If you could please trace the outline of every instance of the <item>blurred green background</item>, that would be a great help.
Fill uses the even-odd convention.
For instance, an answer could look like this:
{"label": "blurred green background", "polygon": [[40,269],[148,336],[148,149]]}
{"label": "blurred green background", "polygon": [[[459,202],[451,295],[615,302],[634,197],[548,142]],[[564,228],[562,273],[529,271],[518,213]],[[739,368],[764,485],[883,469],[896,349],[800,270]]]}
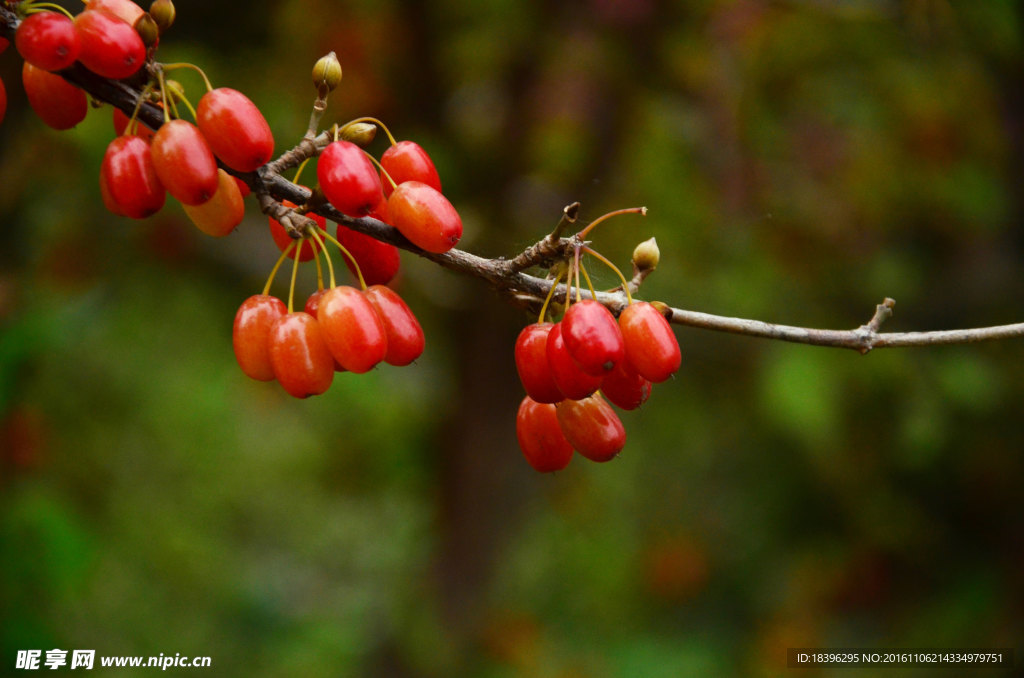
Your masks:
{"label": "blurred green background", "polygon": [[[137,223],[106,214],[97,191],[98,166],[112,133],[109,108],[96,109],[70,133],[46,129],[25,105],[14,48],[0,56],[11,105],[0,136],[0,617],[0,673],[12,672],[17,649],[95,649],[101,655],[211,655],[210,676],[580,677],[784,676],[786,647],[1014,647],[1024,663],[1024,342],[877,351],[868,356],[680,328],[685,365],[639,412],[623,413],[629,442],[618,460],[598,466],[580,458],[554,476],[532,473],[514,442],[514,415],[522,393],[511,356],[515,336],[530,319],[484,287],[406,254],[397,287],[425,324],[428,351],[415,366],[338,376],[328,394],[302,402],[240,373],[231,350],[231,323],[240,301],[259,290],[278,253],[254,204],[237,232],[220,241],[202,237],[171,200],[159,216]],[[160,59],[198,63],[216,84],[243,90],[264,110],[282,151],[302,136],[314,94],[308,76],[316,57],[335,49],[346,72],[324,122],[374,115],[430,151],[466,226],[462,247],[485,256],[513,255],[552,229],[566,203],[581,200],[585,220],[623,206],[648,205],[648,218],[621,217],[595,230],[595,246],[625,268],[634,244],[656,235],[663,260],[639,296],[701,311],[816,327],[849,328],[865,323],[884,295],[898,300],[889,331],[944,329],[1024,321],[1024,11],[1013,0],[674,0],[365,0],[182,2]],[[969,671],[902,670],[871,675],[971,675]],[[196,97],[200,81],[185,72],[180,78]],[[299,291],[312,291],[315,276],[304,270]]]}

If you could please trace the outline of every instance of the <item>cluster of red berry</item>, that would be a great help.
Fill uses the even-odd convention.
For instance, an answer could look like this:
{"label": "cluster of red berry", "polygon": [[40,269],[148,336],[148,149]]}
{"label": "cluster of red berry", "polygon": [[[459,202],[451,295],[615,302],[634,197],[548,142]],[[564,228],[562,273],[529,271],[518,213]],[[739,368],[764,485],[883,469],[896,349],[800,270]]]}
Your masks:
{"label": "cluster of red berry", "polygon": [[[293,239],[279,220],[269,217],[270,232],[282,253],[277,266],[288,257],[295,261],[288,306],[268,293],[276,268],[262,293],[246,299],[236,315],[233,338],[236,357],[243,371],[255,380],[277,380],[289,394],[301,398],[326,392],[337,370],[363,374],[381,362],[402,367],[411,363],[424,351],[424,334],[415,316],[397,293],[385,285],[397,274],[400,264],[398,248],[338,224],[335,238],[326,229],[326,219],[286,200],[284,205],[312,221],[312,226],[303,231],[299,240]],[[456,210],[442,194],[439,175],[429,155],[415,141],[396,142],[384,124],[374,119],[375,126],[384,129],[392,143],[378,162],[352,141],[336,138],[328,144],[316,162],[320,195],[339,211],[353,217],[370,216],[396,227],[405,237],[425,250],[439,253],[451,249],[462,235],[462,222]],[[330,287],[325,289],[319,280],[318,289],[307,301],[303,311],[291,311],[294,292],[294,271],[300,262],[315,260],[319,269],[322,254],[330,270]],[[337,285],[325,240],[336,244],[362,289]],[[336,137],[364,122],[361,118],[335,130]]]}
{"label": "cluster of red berry", "polygon": [[265,293],[249,297],[239,308],[234,322],[233,341],[235,354],[242,371],[253,379],[264,381],[277,380],[290,395],[300,398],[323,393],[330,387],[335,371],[367,372],[382,361],[395,366],[408,365],[421,355],[424,347],[424,334],[415,316],[397,293],[384,285],[374,285],[364,290],[348,286],[334,286],[316,291],[307,301],[303,311],[289,311],[281,300]]}
{"label": "cluster of red berry", "polygon": [[[333,236],[327,232],[325,219],[311,211],[324,201],[350,217],[370,216],[396,227],[410,242],[437,254],[451,249],[463,234],[459,214],[442,193],[439,175],[429,155],[414,141],[397,142],[384,125],[375,119],[358,119],[335,130],[317,159],[318,188],[304,206],[285,201],[286,210],[268,218],[271,234],[282,253],[262,293],[245,300],[236,316],[233,334],[236,357],[244,373],[257,380],[278,380],[288,393],[300,398],[326,391],[336,371],[365,372],[381,362],[406,366],[422,354],[425,339],[418,321],[398,294],[385,286],[398,272],[400,261],[397,247],[340,225]],[[249,186],[236,176],[255,171],[270,161],[275,143],[269,126],[257,106],[238,90],[212,87],[202,70],[190,64],[165,65],[152,61],[160,36],[173,23],[175,11],[171,0],[155,0],[147,12],[130,0],[87,0],[85,10],[73,17],[49,2],[28,1],[16,6],[22,18],[15,35],[16,48],[25,60],[23,79],[31,106],[49,126],[64,130],[79,124],[88,110],[86,94],[57,73],[78,62],[102,78],[119,79],[133,77],[148,61],[147,82],[132,117],[115,108],[113,120],[116,137],[108,146],[100,170],[100,189],[105,205],[114,213],[139,220],[162,210],[168,193],[182,204],[187,215],[205,234],[224,237],[241,222]],[[319,61],[312,71],[321,113],[328,93],[341,81],[341,66],[332,53]],[[292,311],[298,263],[316,259],[318,288],[301,311]],[[180,84],[164,76],[174,68],[190,68],[200,73],[207,89],[193,109]],[[268,293],[282,261],[290,256],[295,260],[288,305]],[[361,288],[337,285],[325,241],[334,242]],[[391,143],[378,162],[353,141],[368,142],[378,127],[385,129]],[[143,101],[163,109],[164,121],[154,132],[136,118]],[[330,287],[323,286],[321,255],[330,269]],[[191,110],[194,124],[179,116],[179,103]],[[291,218],[291,229],[281,222]]]}
{"label": "cluster of red berry", "polygon": [[85,93],[55,74],[71,66],[77,61],[95,74],[112,79],[124,79],[133,75],[146,63],[148,47],[155,45],[161,32],[173,23],[175,11],[171,0],[155,0],[148,13],[130,0],[87,0],[84,11],[73,17],[58,5],[30,0],[18,3],[14,7],[23,17],[15,34],[15,46],[24,60],[22,79],[29,103],[46,124],[57,129],[69,129],[84,120],[88,107]]}
{"label": "cluster of red berry", "polygon": [[[115,214],[140,219],[153,215],[163,207],[168,192],[181,202],[189,216],[203,232],[218,236],[227,235],[245,215],[242,198],[248,187],[217,166],[218,158],[227,168],[249,173],[269,161],[275,144],[269,127],[258,108],[244,95],[230,88],[208,88],[194,111],[195,125],[177,116],[178,99],[191,108],[179,86],[165,79],[161,68],[155,82],[146,87],[146,97],[153,96],[165,109],[165,122],[155,133],[115,108],[113,123],[117,137],[108,146],[100,170],[100,189],[105,205]],[[57,129],[67,129],[79,124],[89,110],[85,93],[56,74],[78,62],[98,76],[118,80],[133,76],[148,62],[163,32],[174,22],[175,10],[171,0],[154,0],[148,13],[130,0],[88,0],[84,10],[72,18],[58,6],[43,2],[21,2],[16,9],[25,16],[15,32],[15,46],[24,59],[23,82],[30,105],[45,123]]]}
{"label": "cluster of red berry", "polygon": [[[546,307],[539,321],[524,328],[515,344],[515,361],[520,379],[527,393],[518,410],[516,424],[518,442],[526,460],[539,472],[550,472],[566,468],[575,450],[591,461],[604,462],[613,458],[625,447],[626,433],[621,421],[608,401],[625,410],[634,410],[648,400],[653,384],[668,380],[681,364],[681,352],[674,333],[658,306],[647,302],[633,301],[623,280],[629,302],[617,319],[606,307],[594,299],[581,299],[578,284],[576,304],[567,290],[566,299],[570,304],[559,323],[544,322]],[[576,260],[569,265],[580,269],[578,250]],[[557,289],[559,277],[552,282],[552,292]]]}

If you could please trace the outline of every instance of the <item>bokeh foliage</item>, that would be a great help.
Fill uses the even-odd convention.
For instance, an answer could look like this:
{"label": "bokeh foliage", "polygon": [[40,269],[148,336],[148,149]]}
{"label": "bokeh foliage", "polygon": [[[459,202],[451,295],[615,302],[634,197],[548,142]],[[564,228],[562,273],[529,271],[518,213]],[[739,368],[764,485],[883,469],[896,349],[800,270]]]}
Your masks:
{"label": "bokeh foliage", "polygon": [[[7,235],[0,256],[0,649],[7,671],[18,648],[94,648],[102,655],[212,655],[215,676],[783,676],[787,646],[1015,647],[1024,662],[1023,348],[1019,342],[857,354],[679,329],[685,366],[640,412],[623,415],[630,440],[619,460],[599,466],[578,459],[555,477],[532,474],[515,447],[513,420],[521,393],[511,360],[515,334],[529,319],[481,286],[408,256],[398,286],[425,324],[429,350],[414,367],[340,376],[327,395],[304,402],[242,376],[231,355],[230,324],[239,302],[259,289],[277,254],[256,209],[229,239],[202,239],[173,204],[147,222],[130,223],[104,213],[95,182],[111,132],[108,109],[95,110],[74,132],[53,133],[32,117],[17,83],[20,62],[11,49],[0,60],[12,107],[0,129],[0,215]],[[580,199],[587,219],[622,206],[647,204],[651,216],[618,218],[595,231],[595,246],[624,266],[635,242],[657,235],[663,261],[640,295],[687,308],[807,326],[855,327],[888,295],[899,302],[887,330],[944,329],[1021,321],[1024,296],[1024,124],[1022,11],[1012,0],[851,0],[840,2],[741,0],[432,1],[292,0],[283,2],[181,2],[161,57],[197,62],[216,83],[242,89],[265,110],[282,150],[303,133],[313,93],[306,75],[317,56],[336,49],[346,75],[328,110],[329,122],[373,114],[428,148],[467,227],[463,247],[487,256],[510,255],[548,232],[567,203]]]}

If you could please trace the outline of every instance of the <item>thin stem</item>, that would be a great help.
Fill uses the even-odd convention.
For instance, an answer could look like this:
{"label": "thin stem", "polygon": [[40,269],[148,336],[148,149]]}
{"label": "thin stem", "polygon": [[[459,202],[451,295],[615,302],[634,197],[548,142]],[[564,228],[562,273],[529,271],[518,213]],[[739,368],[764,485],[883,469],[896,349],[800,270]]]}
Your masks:
{"label": "thin stem", "polygon": [[289,254],[295,247],[297,241],[292,240],[282,252],[270,273],[262,292],[263,295],[268,295],[275,277],[279,269]]}
{"label": "thin stem", "polygon": [[320,96],[319,93],[314,103],[305,135],[305,138],[311,139],[315,137],[319,128],[322,119],[327,107],[327,100],[326,96]]}
{"label": "thin stem", "polygon": [[312,158],[306,158],[299,166],[292,181],[296,184],[298,184],[302,173],[306,166]]}
{"label": "thin stem", "polygon": [[329,271],[329,279],[331,288],[336,287],[336,280],[332,260],[321,236],[317,229],[311,229],[311,235],[316,241],[319,248],[316,257],[318,272],[318,288],[322,290],[322,281],[320,278],[320,254],[322,253],[327,262]]}
{"label": "thin stem", "polygon": [[561,280],[566,271],[562,270],[556,277],[553,282],[541,308],[537,322],[540,323],[544,322],[548,307]]}
{"label": "thin stem", "polygon": [[[318,292],[323,290],[323,276],[322,265],[320,259],[320,250],[315,250],[314,259],[316,267],[317,288]],[[320,243],[318,234],[314,233],[311,235]],[[328,262],[330,265],[330,259],[328,256]]]}
{"label": "thin stem", "polygon": [[365,291],[367,286],[358,263],[354,256],[333,236],[326,231],[318,227],[317,229],[321,234],[324,237],[333,244],[337,246],[341,252],[351,263],[359,282],[361,289]]}
{"label": "thin stem", "polygon": [[574,250],[575,285],[576,289],[576,301],[578,304],[581,300],[580,271],[581,266],[580,255],[581,247],[577,246]]}
{"label": "thin stem", "polygon": [[168,117],[170,110],[168,102],[167,90],[165,76],[162,68],[157,70],[158,83],[160,88],[162,104],[163,104],[163,121],[165,124],[169,121]]}
{"label": "thin stem", "polygon": [[28,7],[25,11],[26,16],[43,11],[54,10],[73,20],[74,18],[67,9],[55,3],[43,2],[38,2]]}
{"label": "thin stem", "polygon": [[578,235],[581,240],[585,239],[588,234],[599,224],[615,216],[627,214],[634,214],[638,213],[645,217],[647,213],[647,207],[637,207],[635,208],[626,208],[610,212],[598,218],[583,229]]}
{"label": "thin stem", "polygon": [[288,301],[287,308],[289,314],[293,312],[294,295],[300,258],[297,251],[294,260],[293,269],[291,277]]}
{"label": "thin stem", "polygon": [[152,91],[153,83],[149,82],[144,88],[137,98],[136,103],[128,124],[125,129],[125,133],[130,134],[136,134],[138,129],[138,121],[137,116],[142,104],[147,96]]}
{"label": "thin stem", "polygon": [[[189,110],[192,116],[193,120],[198,120],[198,118],[195,110],[188,99],[188,98],[182,95],[181,100]],[[178,115],[177,111],[176,109],[175,114]],[[172,96],[172,104],[174,98]]]}
{"label": "thin stem", "polygon": [[391,185],[392,189],[394,191],[397,187],[396,183],[387,171],[377,159],[371,154],[365,151],[364,152],[369,158],[372,162],[381,172],[386,178]]}
{"label": "thin stem", "polygon": [[622,282],[622,286],[627,296],[628,304],[634,303],[629,289],[629,285],[619,268],[616,266],[609,260],[598,252],[587,246],[583,246],[582,249],[587,253],[593,256],[613,270],[615,272]]}
{"label": "thin stem", "polygon": [[212,84],[202,69],[194,64],[183,62],[178,63],[164,64],[161,69],[167,71],[182,69],[190,69],[198,73],[202,78],[208,93],[213,90]]}
{"label": "thin stem", "polygon": [[391,146],[398,145],[394,137],[386,125],[378,119],[373,117],[361,117],[348,122],[341,127],[346,127],[349,125],[362,122],[368,122],[374,124],[383,129],[389,140]]}
{"label": "thin stem", "polygon": [[596,299],[596,292],[593,284],[585,267],[581,263],[581,270],[586,281],[592,297]]}

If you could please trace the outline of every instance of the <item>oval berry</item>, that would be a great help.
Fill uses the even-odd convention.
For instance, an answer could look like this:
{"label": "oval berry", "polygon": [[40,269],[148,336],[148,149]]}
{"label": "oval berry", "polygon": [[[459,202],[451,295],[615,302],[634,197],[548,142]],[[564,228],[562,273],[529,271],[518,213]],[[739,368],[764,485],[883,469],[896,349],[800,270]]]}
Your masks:
{"label": "oval berry", "polygon": [[632,410],[637,408],[647,401],[651,393],[652,385],[650,381],[637,373],[626,360],[622,360],[616,366],[604,379],[600,389],[602,394],[615,405],[625,410]]}
{"label": "oval berry", "polygon": [[[268,221],[271,235],[279,250],[283,252],[294,240],[282,224],[272,217],[268,217]],[[301,244],[294,248],[289,258],[293,259],[298,255],[300,263],[312,260],[319,247],[313,238],[304,238]],[[304,215],[313,219],[322,230],[327,226],[325,218],[312,212],[308,212]],[[285,199],[281,204],[292,208],[296,207],[295,203]]]}
{"label": "oval berry", "polygon": [[7,96],[5,87],[2,79],[0,79],[0,123],[2,123],[5,115],[7,104]]}
{"label": "oval berry", "polygon": [[72,128],[84,119],[88,109],[88,105],[85,93],[59,76],[33,66],[27,61],[23,63],[22,76],[23,84],[30,105],[43,122],[54,129],[63,130]]}
{"label": "oval berry", "polygon": [[425,342],[423,330],[415,316],[404,301],[394,290],[382,285],[372,285],[365,291],[365,295],[376,311],[385,330],[387,346],[384,362],[397,366],[405,366],[416,360],[423,353]]}
{"label": "oval berry", "polygon": [[183,205],[184,210],[192,222],[202,231],[208,235],[215,237],[222,237],[231,233],[244,217],[244,204],[239,188],[233,177],[222,169],[218,169],[218,187],[214,195],[207,201],[199,205]]}
{"label": "oval berry", "polygon": [[316,319],[304,312],[293,312],[279,318],[271,325],[269,337],[269,353],[274,375],[286,392],[295,397],[302,398],[323,393],[330,387],[334,376],[334,362],[325,342],[320,325]]}
{"label": "oval berry", "polygon": [[196,121],[199,128],[207,139],[213,153],[229,167],[241,172],[252,172],[268,162],[273,154],[274,140],[269,126],[263,115],[252,101],[239,91],[225,87],[211,90],[201,97],[196,110]]}
{"label": "oval berry", "polygon": [[[381,165],[397,186],[408,181],[417,181],[429,185],[439,192],[442,191],[440,177],[430,157],[421,146],[414,142],[406,140],[398,142],[387,149],[381,157]],[[385,196],[390,196],[393,190],[391,183],[382,174],[381,181]]]}
{"label": "oval berry", "polygon": [[0,53],[2,53],[6,49],[9,44],[9,42],[6,38],[0,37]]}
{"label": "oval berry", "polygon": [[572,446],[561,431],[555,405],[536,402],[527,395],[521,403],[516,416],[516,430],[519,446],[529,464],[539,472],[551,472],[564,469],[570,462],[574,451]]}
{"label": "oval berry", "polygon": [[343,140],[338,140],[329,144],[324,150],[317,162],[317,174],[320,187],[328,201],[338,210],[352,217],[361,217],[370,213],[379,201],[382,191],[379,175],[364,151],[353,143]]}
{"label": "oval berry", "polygon": [[582,400],[566,400],[556,405],[557,417],[562,431],[568,441],[580,454],[593,461],[600,462],[608,461],[618,455],[625,445],[626,436],[624,428],[617,414],[598,394]]}
{"label": "oval berry", "polygon": [[233,347],[237,362],[245,374],[255,380],[270,381],[274,379],[274,374],[270,359],[269,338],[272,325],[287,314],[287,309],[281,300],[269,295],[259,294],[250,297],[243,302],[236,313],[233,329]]}
{"label": "oval berry", "polygon": [[676,337],[666,318],[653,306],[647,302],[636,302],[624,309],[620,315],[618,323],[624,340],[626,358],[637,373],[655,383],[659,383],[668,379],[681,365],[681,351]]}
{"label": "oval berry", "polygon": [[365,373],[383,360],[387,351],[387,338],[383,324],[373,306],[360,290],[347,286],[337,286],[326,291],[319,301],[318,318],[323,328],[324,338],[333,356],[346,370],[356,373]]}
{"label": "oval berry", "polygon": [[44,11],[28,15],[17,28],[15,35],[16,49],[25,61],[46,71],[57,71],[67,68],[77,60],[80,50],[80,40],[72,20],[63,13]]}
{"label": "oval berry", "polygon": [[99,76],[112,79],[124,79],[136,73],[145,62],[146,50],[141,38],[132,26],[119,17],[105,10],[87,9],[75,17],[74,24],[79,36],[81,47],[78,58],[86,68]]}
{"label": "oval berry", "polygon": [[547,357],[547,348],[548,336],[553,327],[551,323],[544,322],[526,326],[520,333],[515,344],[514,355],[516,366],[522,385],[531,399],[540,403],[557,403],[565,397],[556,385]]}
{"label": "oval berry", "polygon": [[140,136],[129,135],[116,137],[108,146],[101,167],[101,178],[111,200],[118,208],[117,213],[136,219],[148,217],[159,211],[165,203],[165,190],[158,177],[154,168],[149,143]]}
{"label": "oval berry", "polygon": [[569,354],[565,346],[562,335],[562,323],[555,323],[548,333],[546,349],[547,360],[552,378],[564,397],[573,400],[585,398],[595,392],[601,385],[602,377],[589,375],[582,371],[578,365]]}
{"label": "oval berry", "polygon": [[624,356],[623,338],[615,318],[604,306],[595,300],[587,299],[576,303],[567,310],[562,322],[562,334],[567,350],[583,371],[592,375],[602,376],[610,372]]}
{"label": "oval berry", "polygon": [[407,239],[422,249],[434,253],[443,253],[455,246],[461,237],[463,229],[460,216],[450,202],[438,191],[429,185],[416,181],[409,181],[401,184],[394,190],[388,199],[388,210],[391,224],[397,228]]}
{"label": "oval berry", "polygon": [[[398,248],[393,245],[378,240],[368,235],[350,229],[339,224],[337,230],[337,239],[349,252],[355,260],[363,277],[364,282],[368,285],[382,285],[391,281],[397,273],[400,267],[400,259]],[[353,275],[357,277],[355,267],[349,257],[342,257]]]}
{"label": "oval berry", "polygon": [[145,13],[142,7],[130,0],[88,0],[85,4],[87,9],[96,10],[103,10],[118,17],[131,26],[134,26],[136,21]]}
{"label": "oval berry", "polygon": [[171,195],[186,205],[199,205],[212,198],[219,186],[219,177],[216,161],[199,128],[184,120],[176,119],[163,124],[155,134],[151,145],[154,165],[162,183]]}

